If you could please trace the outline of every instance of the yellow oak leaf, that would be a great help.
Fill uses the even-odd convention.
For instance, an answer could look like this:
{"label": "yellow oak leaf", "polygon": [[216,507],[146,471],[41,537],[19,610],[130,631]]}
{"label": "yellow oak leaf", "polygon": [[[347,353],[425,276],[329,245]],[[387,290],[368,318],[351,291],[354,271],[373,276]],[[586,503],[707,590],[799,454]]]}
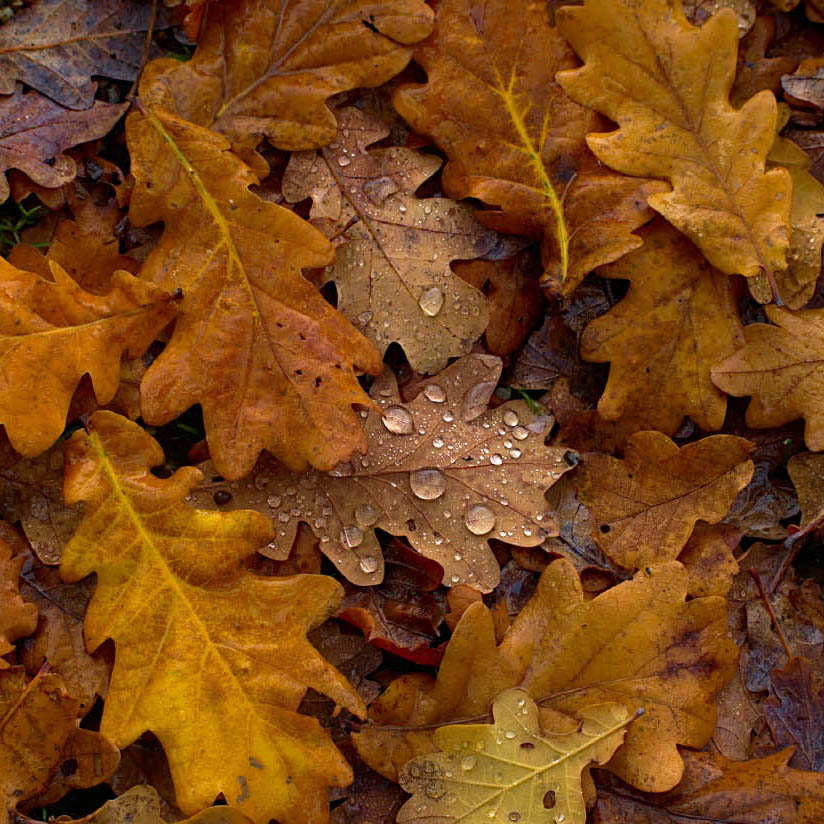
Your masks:
{"label": "yellow oak leaf", "polygon": [[397,814],[398,824],[431,821],[434,816],[443,823],[530,822],[536,824],[585,824],[586,815],[581,772],[591,763],[604,764],[622,743],[627,722],[627,709],[620,703],[604,703],[580,708],[576,713],[580,728],[573,732],[554,730],[527,692],[512,688],[496,697],[492,706],[493,724],[442,726],[435,731],[433,741],[441,752],[416,758],[405,766],[400,777],[401,787],[413,795]]}
{"label": "yellow oak leaf", "polygon": [[793,183],[786,169],[765,170],[766,157],[774,141],[777,113],[773,93],[761,91],[736,110],[728,100],[735,75],[738,35],[735,12],[723,8],[699,29],[687,23],[679,0],[587,0],[583,6],[558,9],[557,26],[585,62],[583,67],[558,73],[558,83],[578,102],[591,106],[618,124],[617,131],[588,135],[587,143],[600,161],[625,174],[664,179],[672,183],[672,193],[650,195],[649,204],[687,235],[715,267],[726,273],[752,277],[762,273],[774,281],[775,273],[787,267]]}
{"label": "yellow oak leaf", "polygon": [[186,466],[164,480],[149,471],[164,460],[160,446],[138,425],[107,411],[99,411],[90,418],[87,431],[77,431],[66,445],[65,497],[68,503],[86,501],[85,517],[62,554],[61,575],[69,583],[96,572],[97,588],[86,613],[86,642],[92,652],[110,637],[115,645],[114,669],[101,724],[101,732],[122,748],[149,730],[158,737],[168,757],[179,807],[189,815],[212,803],[219,794],[260,824],[274,818],[286,824],[308,824],[327,821],[327,786],[345,786],[351,779],[351,770],[316,720],[294,712],[309,685],[360,716],[365,710],[355,690],[307,641],[305,633],[326,619],[342,599],[342,588],[330,577],[309,575],[266,579],[246,571],[240,562],[271,537],[269,521],[256,512],[217,513],[194,510],[182,500],[201,478],[200,471]]}

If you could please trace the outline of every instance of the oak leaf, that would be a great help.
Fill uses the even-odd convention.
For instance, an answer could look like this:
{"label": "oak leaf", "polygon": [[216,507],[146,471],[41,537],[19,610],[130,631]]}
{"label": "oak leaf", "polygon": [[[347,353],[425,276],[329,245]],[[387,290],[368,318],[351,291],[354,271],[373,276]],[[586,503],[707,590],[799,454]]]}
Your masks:
{"label": "oak leaf", "polygon": [[326,786],[347,784],[352,778],[348,766],[316,721],[294,712],[309,685],[358,715],[364,712],[363,704],[346,680],[314,651],[304,635],[332,612],[342,597],[339,585],[329,577],[311,576],[265,579],[245,571],[239,563],[267,540],[271,531],[266,519],[253,512],[215,513],[193,510],[182,500],[202,477],[194,467],[181,468],[169,479],[156,478],[149,470],[163,462],[161,447],[139,426],[110,412],[99,411],[68,441],[64,490],[67,502],[86,501],[85,517],[62,555],[61,576],[70,583],[97,572],[97,588],[86,614],[86,644],[92,652],[110,637],[115,643],[115,664],[100,731],[122,748],[148,730],[158,736],[168,757],[180,808],[189,814],[209,805],[220,793],[256,821],[310,822],[326,820]]}
{"label": "oak leaf", "polygon": [[89,109],[93,104],[97,83],[91,79],[93,74],[131,82],[137,74],[147,45],[146,38],[152,15],[151,7],[137,0],[42,0],[22,9],[0,29],[0,94],[11,94],[14,90],[16,81],[22,81],[70,109]]}
{"label": "oak leaf", "polygon": [[422,0],[388,0],[377,5],[369,0],[308,0],[294,5],[282,0],[226,0],[210,5],[194,57],[185,63],[167,57],[149,63],[141,79],[140,95],[156,106],[162,106],[191,121],[224,134],[233,143],[254,144],[264,134],[280,149],[297,150],[321,146],[333,140],[337,128],[334,115],[325,103],[330,96],[355,88],[379,86],[406,67],[412,54],[411,45],[425,38],[432,29],[432,12]]}
{"label": "oak leaf", "polygon": [[743,536],[739,530],[725,523],[711,525],[699,520],[677,559],[687,568],[689,577],[688,594],[692,597],[715,595],[725,596],[731,588],[734,579],[739,570],[739,565],[733,553]]}
{"label": "oak leaf", "polygon": [[294,203],[309,197],[313,198],[312,218],[327,218],[327,235],[334,236],[345,230],[346,243],[338,247],[335,263],[325,271],[324,280],[336,283],[339,309],[383,354],[393,341],[400,343],[414,371],[430,374],[445,368],[450,357],[467,354],[489,324],[489,309],[481,291],[452,273],[450,260],[475,258],[489,251],[496,244],[496,234],[480,226],[469,207],[445,198],[417,198],[413,192],[440,167],[439,158],[401,147],[367,150],[370,145],[388,136],[390,128],[377,118],[352,107],[338,111],[339,131],[332,144],[318,151],[292,154],[281,185],[286,200]]}
{"label": "oak leaf", "polygon": [[98,403],[105,404],[113,398],[119,386],[121,353],[135,359],[144,352],[156,335],[177,313],[176,297],[155,286],[140,281],[125,271],[114,276],[111,289],[106,296],[96,296],[82,289],[55,262],[51,266],[53,281],[16,268],[5,261],[0,261],[0,354],[3,360],[3,392],[0,398],[0,420],[14,449],[24,456],[33,457],[47,450],[63,432],[72,395],[84,374],[90,375]]}
{"label": "oak leaf", "polygon": [[141,277],[183,291],[179,317],[169,344],[149,369],[141,384],[141,409],[144,420],[153,425],[167,423],[195,404],[201,405],[211,456],[221,475],[233,479],[249,472],[262,448],[296,469],[310,464],[327,470],[366,444],[352,403],[369,403],[354,374],[356,366],[377,374],[383,367],[377,351],[301,275],[301,267],[325,266],[333,257],[332,245],[316,230],[289,210],[259,198],[248,189],[258,178],[230,150],[224,137],[167,112],[146,110],[127,119],[127,136],[136,185],[130,203],[130,220],[140,227],[163,219],[164,234],[143,265]]}
{"label": "oak leaf", "polygon": [[631,232],[651,218],[646,196],[663,190],[657,182],[631,180],[596,167],[584,143],[585,134],[596,125],[592,112],[568,98],[554,81],[555,72],[576,65],[575,57],[558,31],[550,26],[546,4],[532,0],[480,4],[470,0],[438,0],[435,33],[415,49],[414,58],[427,71],[427,84],[401,86],[392,97],[397,110],[419,132],[432,136],[449,159],[443,177],[445,192],[456,199],[475,197],[493,208],[478,213],[479,220],[500,231],[541,238],[547,287],[571,291],[592,268],[616,259],[641,243]]}
{"label": "oak leaf", "polygon": [[824,506],[824,496],[821,491],[824,484],[824,455],[808,453],[800,453],[792,456],[787,463],[787,471],[791,479],[796,492],[801,515],[800,526],[805,526],[815,519],[821,513]]}
{"label": "oak leaf", "polygon": [[732,435],[715,435],[679,447],[667,436],[652,430],[633,434],[627,443],[623,461],[602,453],[586,455],[577,476],[579,498],[591,509],[598,528],[594,535],[601,549],[616,563],[628,569],[641,568],[652,562],[675,559],[684,547],[698,520],[716,524],[724,518],[738,493],[748,484],[753,472],[753,464],[748,458],[754,444]]}
{"label": "oak leaf", "polygon": [[539,705],[570,714],[585,706],[606,701],[620,701],[631,715],[643,706],[645,713],[630,724],[624,745],[608,766],[635,786],[656,792],[671,788],[680,781],[683,765],[676,743],[701,748],[714,732],[716,713],[714,696],[734,671],[738,648],[726,634],[726,601],[716,596],[685,601],[688,579],[685,568],[676,562],[657,564],[590,600],[585,600],[581,582],[572,565],[563,559],[551,563],[543,573],[532,598],[515,619],[499,647],[496,642],[492,615],[482,603],[469,606],[462,616],[445,651],[437,677],[414,673],[397,678],[370,708],[371,725],[352,736],[360,756],[375,770],[393,779],[408,759],[432,751],[432,727],[449,721],[484,720],[491,702],[499,692],[517,685],[526,690]]}
{"label": "oak leaf", "polygon": [[780,93],[782,76],[794,71],[798,64],[797,58],[790,55],[766,56],[775,38],[776,20],[773,14],[764,14],[757,17],[750,31],[740,41],[736,74],[730,97],[732,105],[737,108],[761,90],[770,90],[776,94]]}
{"label": "oak leaf", "polygon": [[744,348],[712,367],[711,374],[713,382],[724,391],[735,396],[753,395],[746,413],[747,425],[756,429],[775,427],[801,417],[805,419],[804,439],[809,449],[816,451],[824,449],[824,417],[820,400],[824,391],[824,309],[815,309],[792,311],[769,306],[765,310],[771,324],[754,323],[744,327]]}
{"label": "oak leaf", "polygon": [[587,143],[598,158],[611,167],[626,174],[669,180],[674,191],[648,197],[649,204],[687,235],[715,267],[726,273],[751,277],[764,272],[768,278],[786,267],[786,255],[790,239],[791,177],[784,169],[765,170],[766,157],[774,139],[777,113],[774,95],[764,91],[734,110],[728,96],[735,76],[738,33],[735,12],[723,8],[700,29],[689,25],[679,4],[664,0],[587,0],[584,6],[559,9],[556,25],[585,62],[583,67],[559,73],[558,81],[567,93],[582,104],[590,105],[619,125],[615,132],[588,135]]}
{"label": "oak leaf", "polygon": [[24,601],[19,591],[19,578],[21,569],[25,559],[23,555],[13,556],[12,547],[0,536],[0,670],[5,669],[10,665],[1,657],[14,650],[13,641],[32,634],[36,628],[38,619],[38,611],[35,605]]}
{"label": "oak leaf", "polygon": [[[0,203],[8,198],[10,189],[4,173],[10,169],[19,169],[37,184],[50,188],[56,188],[72,181],[77,173],[76,161],[62,152],[78,144],[102,137],[108,133],[123,114],[128,104],[110,104],[99,101],[82,111],[70,111],[35,91],[24,93],[12,84],[8,97],[0,98]],[[0,43],[7,26],[0,27]],[[0,67],[4,60],[0,46]]]}
{"label": "oak leaf", "polygon": [[644,245],[620,260],[597,270],[600,277],[630,280],[628,295],[606,314],[589,324],[580,339],[581,357],[590,362],[610,361],[609,379],[597,407],[604,420],[620,422],[621,431],[630,432],[653,428],[674,436],[686,415],[705,431],[718,431],[723,425],[727,407],[726,396],[713,385],[710,375],[711,367],[740,348],[743,339],[734,284],[712,267],[689,241],[660,219],[640,232]]}
{"label": "oak leaf", "polygon": [[413,796],[398,813],[398,824],[427,821],[435,817],[444,824],[461,821],[476,824],[492,819],[553,824],[559,820],[572,824],[585,824],[586,811],[581,783],[583,770],[591,763],[604,764],[622,743],[627,722],[627,709],[619,703],[604,703],[580,708],[576,714],[581,728],[573,732],[553,730],[551,718],[542,717],[539,708],[527,692],[512,688],[497,696],[492,705],[493,724],[441,726],[434,734],[434,743],[442,752],[417,758],[405,765],[400,777],[401,786]]}
{"label": "oak leaf", "polygon": [[499,581],[499,566],[488,544],[495,537],[517,546],[536,546],[558,529],[543,493],[577,461],[577,454],[564,448],[544,446],[549,420],[533,416],[525,402],[513,401],[489,411],[486,407],[501,374],[501,360],[488,355],[469,355],[425,382],[412,400],[402,403],[394,375],[388,370],[374,382],[371,391],[374,408],[361,414],[369,452],[326,473],[294,473],[271,461],[259,463],[252,480],[228,487],[236,504],[263,510],[273,518],[277,531],[265,553],[273,557],[287,557],[300,522],[308,524],[320,539],[321,549],[349,581],[360,586],[377,584],[383,579],[383,559],[375,529],[406,537],[414,549],[443,566],[443,583],[450,587],[463,581],[484,592],[492,591]]}

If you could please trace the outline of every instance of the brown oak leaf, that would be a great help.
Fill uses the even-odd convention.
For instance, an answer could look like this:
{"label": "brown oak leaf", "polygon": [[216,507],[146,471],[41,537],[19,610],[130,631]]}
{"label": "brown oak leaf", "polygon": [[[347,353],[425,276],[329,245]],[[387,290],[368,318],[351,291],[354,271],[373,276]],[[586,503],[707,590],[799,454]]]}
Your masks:
{"label": "brown oak leaf", "polygon": [[13,556],[12,546],[0,536],[0,670],[5,669],[10,665],[1,657],[14,650],[13,641],[33,633],[37,625],[38,617],[38,608],[33,604],[24,600],[19,591],[19,575],[26,556],[21,555]]}

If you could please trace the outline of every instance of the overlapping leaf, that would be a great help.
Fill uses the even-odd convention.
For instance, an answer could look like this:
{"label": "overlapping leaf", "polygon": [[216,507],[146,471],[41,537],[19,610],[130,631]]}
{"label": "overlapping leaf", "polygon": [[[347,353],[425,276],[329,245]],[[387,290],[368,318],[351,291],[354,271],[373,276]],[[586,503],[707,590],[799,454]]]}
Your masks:
{"label": "overlapping leaf", "polygon": [[141,385],[142,418],[153,425],[169,422],[194,404],[201,404],[212,459],[223,476],[234,479],[250,471],[261,449],[267,449],[293,468],[313,465],[327,470],[366,445],[352,403],[369,403],[354,374],[356,366],[377,374],[383,366],[377,351],[302,276],[301,267],[324,266],[332,260],[333,249],[325,238],[297,215],[248,191],[255,174],[232,153],[224,137],[162,111],[129,115],[127,130],[136,185],[130,205],[130,220],[140,227],[164,219],[165,231],[141,270],[142,277],[183,291],[180,315],[169,345],[149,369]]}
{"label": "overlapping leaf", "polygon": [[667,436],[653,431],[635,433],[628,441],[623,461],[600,452],[587,455],[577,476],[579,497],[591,510],[598,527],[595,537],[604,552],[619,565],[631,569],[641,568],[652,562],[676,558],[686,543],[698,519],[715,524],[726,515],[736,496],[749,483],[754,467],[748,457],[754,445],[742,438],[728,435],[716,435],[679,447]]}
{"label": "overlapping leaf", "polygon": [[13,557],[12,547],[0,537],[0,670],[7,669],[8,663],[1,657],[14,650],[12,642],[19,638],[32,634],[37,626],[38,612],[36,605],[24,601],[19,592],[19,576],[24,560],[24,556]]}
{"label": "overlapping leaf", "polygon": [[369,710],[374,723],[352,736],[360,755],[372,768],[392,778],[410,758],[432,751],[432,727],[452,721],[485,720],[491,702],[501,691],[518,685],[542,706],[573,714],[582,707],[606,701],[623,703],[630,714],[643,707],[646,712],[629,726],[624,744],[610,763],[610,768],[635,786],[651,791],[665,791],[679,782],[684,766],[675,743],[698,748],[708,741],[716,724],[715,694],[732,675],[738,650],[726,633],[726,602],[719,597],[697,598],[685,603],[688,578],[685,568],[675,561],[653,566],[591,600],[585,600],[580,580],[570,562],[561,559],[547,566],[531,599],[514,621],[499,647],[496,642],[492,615],[482,603],[469,606],[454,631],[435,680],[421,673],[397,678]]}
{"label": "overlapping leaf", "polygon": [[474,219],[472,209],[445,198],[416,198],[413,192],[439,168],[441,162],[431,155],[397,147],[367,151],[367,147],[389,135],[389,128],[377,118],[352,107],[338,111],[339,130],[332,144],[318,152],[293,153],[282,182],[283,194],[290,203],[313,197],[312,217],[326,218],[327,235],[334,236],[345,229],[346,242],[338,248],[336,263],[327,269],[325,279],[336,284],[339,310],[369,338],[383,354],[392,342],[399,342],[414,370],[430,374],[445,367],[449,358],[467,353],[489,324],[489,308],[480,291],[452,273],[450,260],[475,258],[489,251],[496,242],[496,233],[486,230]]}
{"label": "overlapping leaf", "polygon": [[435,33],[415,51],[415,59],[427,72],[428,84],[402,87],[392,97],[397,108],[418,132],[431,135],[450,160],[443,175],[446,193],[455,198],[474,197],[494,208],[478,215],[490,227],[541,238],[548,286],[572,290],[594,266],[612,261],[641,243],[631,232],[651,218],[645,200],[650,193],[663,191],[658,183],[633,181],[594,167],[583,138],[595,125],[593,113],[569,99],[554,81],[556,71],[576,65],[574,56],[559,33],[550,26],[546,5],[532,0],[477,2],[473,0],[438,0]]}
{"label": "overlapping leaf", "polygon": [[442,752],[417,758],[405,766],[400,778],[401,786],[413,796],[398,813],[397,823],[430,821],[435,815],[439,821],[478,824],[491,820],[517,822],[584,824],[586,817],[581,772],[591,763],[604,764],[622,743],[627,718],[626,707],[616,703],[604,703],[582,708],[577,712],[580,729],[558,731],[551,728],[552,719],[540,716],[538,707],[527,692],[512,688],[497,696],[492,706],[493,724],[442,726],[434,733],[434,743]]}
{"label": "overlapping leaf", "polygon": [[564,448],[544,446],[548,418],[534,417],[524,401],[513,401],[489,411],[486,407],[502,370],[499,358],[472,354],[462,358],[424,384],[415,398],[402,403],[393,373],[386,371],[371,387],[374,409],[362,413],[368,453],[327,473],[295,474],[272,462],[258,464],[252,481],[229,487],[236,505],[249,506],[252,500],[272,517],[278,530],[266,553],[276,557],[288,556],[300,521],[308,524],[320,539],[321,550],[351,582],[362,586],[379,583],[383,576],[383,560],[375,529],[406,537],[415,549],[444,567],[443,582],[449,586],[465,582],[487,593],[499,583],[499,566],[487,542],[494,537],[517,546],[536,546],[558,529],[543,493],[578,460],[576,454]]}
{"label": "overlapping leaf", "polygon": [[212,513],[193,510],[181,500],[202,477],[194,468],[182,468],[169,479],[156,478],[149,470],[164,460],[160,446],[137,425],[104,410],[90,418],[88,433],[80,431],[67,443],[66,500],[87,502],[84,520],[62,556],[61,575],[70,583],[96,571],[98,586],[86,615],[86,639],[92,651],[110,637],[115,643],[115,666],[101,725],[101,732],[122,747],[150,729],[164,745],[175,783],[178,806],[191,813],[209,805],[220,793],[256,821],[321,822],[327,814],[326,786],[347,784],[351,779],[350,769],[315,720],[294,712],[309,685],[359,715],[364,706],[350,685],[310,646],[304,634],[327,617],[341,599],[340,587],[332,578],[316,576],[265,579],[248,573],[238,564],[271,536],[269,525],[257,512]]}
{"label": "overlapping leaf", "polygon": [[777,107],[772,93],[759,93],[735,110],[728,101],[735,74],[738,32],[734,11],[723,8],[700,29],[689,25],[679,4],[664,0],[586,0],[585,6],[562,8],[557,15],[557,25],[584,61],[584,67],[560,73],[557,80],[576,101],[594,107],[619,125],[615,132],[589,135],[587,143],[601,161],[626,174],[666,179],[673,185],[672,193],[651,195],[648,202],[699,247],[711,263],[722,272],[752,277],[763,273],[769,278],[786,267],[789,242],[792,183],[789,173],[782,169],[765,170],[766,157],[774,140]]}

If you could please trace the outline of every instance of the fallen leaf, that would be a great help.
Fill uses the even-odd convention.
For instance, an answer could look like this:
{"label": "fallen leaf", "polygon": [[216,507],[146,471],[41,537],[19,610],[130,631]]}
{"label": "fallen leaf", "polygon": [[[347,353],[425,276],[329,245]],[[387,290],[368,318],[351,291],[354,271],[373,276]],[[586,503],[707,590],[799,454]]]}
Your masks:
{"label": "fallen leaf", "polygon": [[783,540],[787,535],[787,530],[780,522],[798,513],[798,504],[790,484],[784,479],[771,477],[769,464],[754,457],[754,470],[751,482],[739,493],[722,522],[742,531],[744,535],[762,540]]}
{"label": "fallen leaf", "polygon": [[796,491],[801,512],[800,526],[804,526],[820,515],[824,504],[824,497],[821,490],[824,483],[824,455],[818,455],[810,453],[803,453],[792,456],[787,463],[787,469]]}
{"label": "fallen leaf", "polygon": [[330,218],[328,233],[331,237],[345,230],[346,242],[338,248],[335,263],[325,271],[325,280],[336,283],[339,310],[384,354],[392,342],[399,343],[414,371],[430,374],[445,368],[450,357],[467,354],[489,323],[489,307],[480,291],[452,273],[450,260],[475,258],[489,251],[496,244],[496,235],[476,222],[471,208],[444,198],[417,198],[413,192],[441,166],[437,157],[405,148],[367,149],[390,133],[387,125],[368,113],[349,107],[338,111],[339,131],[333,143],[318,152],[293,153],[282,180],[283,196],[292,204],[311,196],[314,205],[310,217]]}
{"label": "fallen leaf", "polygon": [[179,317],[169,344],[148,371],[141,385],[141,417],[153,426],[167,423],[195,404],[201,404],[211,457],[222,476],[235,479],[250,471],[264,447],[296,470],[310,464],[327,470],[366,445],[352,403],[369,404],[353,372],[359,366],[376,375],[383,367],[378,353],[301,275],[301,267],[322,266],[330,262],[334,250],[322,235],[291,212],[248,191],[256,175],[231,152],[225,138],[164,111],[148,111],[127,118],[127,136],[136,184],[130,203],[130,220],[139,227],[164,219],[166,230],[140,270],[143,278],[183,291]]}
{"label": "fallen leaf", "polygon": [[659,792],[671,788],[680,781],[683,766],[676,743],[699,748],[709,740],[715,725],[715,693],[732,677],[738,648],[726,634],[726,605],[722,597],[698,598],[685,603],[688,578],[685,568],[674,561],[655,566],[587,601],[577,574],[567,560],[557,560],[547,567],[530,602],[516,618],[500,646],[496,645],[492,615],[481,603],[469,606],[454,631],[435,679],[425,674],[408,674],[396,679],[370,709],[371,724],[352,736],[359,754],[369,766],[392,779],[410,758],[433,751],[431,728],[451,721],[486,720],[489,704],[499,692],[517,685],[526,690],[539,705],[570,714],[585,706],[606,701],[621,701],[632,714],[643,706],[645,713],[630,724],[624,745],[610,763],[610,768],[637,787]]}
{"label": "fallen leaf", "polygon": [[558,530],[543,494],[578,458],[569,449],[544,446],[547,420],[533,415],[524,401],[513,401],[489,411],[487,405],[501,373],[501,360],[488,355],[469,355],[427,381],[416,397],[402,404],[394,374],[387,370],[374,382],[370,392],[376,408],[363,412],[368,454],[341,465],[329,473],[293,473],[272,461],[260,461],[251,480],[226,486],[238,506],[248,506],[268,513],[278,529],[265,554],[284,558],[290,551],[299,522],[307,523],[320,539],[321,550],[347,579],[358,586],[379,584],[383,577],[383,557],[374,529],[405,537],[415,550],[442,565],[444,585],[467,583],[487,593],[499,583],[499,566],[487,542],[496,536],[516,546],[535,546]]}
{"label": "fallen leaf", "polygon": [[[0,203],[8,198],[10,190],[4,173],[10,169],[19,169],[39,185],[55,189],[75,179],[77,168],[75,161],[63,152],[79,143],[102,137],[109,132],[125,111],[127,104],[113,105],[96,100],[92,106],[81,111],[70,111],[33,90],[25,94],[13,84],[7,91],[8,97],[0,98]],[[2,39],[10,25],[0,26],[0,67],[6,59],[3,54]],[[6,80],[0,80],[1,89]],[[47,4],[43,1],[37,8]],[[6,77],[0,70],[0,77]]]}
{"label": "fallen leaf", "polygon": [[620,428],[629,432],[652,428],[674,436],[686,415],[705,431],[718,431],[724,423],[727,405],[726,396],[714,386],[710,377],[711,367],[740,348],[743,339],[734,284],[711,266],[690,241],[660,219],[639,233],[644,245],[619,261],[597,270],[601,277],[631,281],[626,297],[601,317],[589,324],[581,337],[581,357],[588,361],[611,363],[608,382],[598,404],[598,412],[606,421],[620,421]]}
{"label": "fallen leaf", "polygon": [[689,578],[688,593],[691,597],[702,597],[712,595],[725,596],[730,589],[734,579],[739,570],[739,566],[733,552],[741,540],[741,531],[725,523],[711,524],[700,521],[695,524],[695,528],[678,556],[678,560],[687,568]]}
{"label": "fallen leaf", "polygon": [[513,385],[527,389],[550,389],[557,379],[563,376],[574,379],[585,367],[580,363],[577,338],[558,315],[548,314],[540,328],[531,335],[517,356],[512,375]]}
{"label": "fallen leaf", "polygon": [[626,707],[617,703],[603,703],[578,709],[579,731],[557,734],[527,692],[511,688],[496,697],[492,706],[493,724],[441,726],[434,734],[434,743],[442,752],[417,758],[407,764],[400,776],[401,787],[413,796],[398,813],[398,823],[430,821],[434,817],[443,822],[465,821],[469,824],[479,824],[490,819],[554,824],[559,820],[572,824],[584,824],[586,817],[581,773],[590,763],[605,764],[621,744],[628,721]]}
{"label": "fallen leaf", "polygon": [[777,746],[784,747],[792,744],[795,749],[788,763],[794,768],[821,772],[824,765],[824,734],[820,722],[824,708],[824,676],[805,657],[797,657],[788,662],[785,668],[773,671],[771,675],[771,697],[764,702],[764,712]]}
{"label": "fallen leaf", "polygon": [[0,671],[8,668],[9,664],[1,657],[15,650],[12,641],[32,634],[37,626],[38,610],[34,604],[24,601],[19,590],[19,576],[25,558],[21,555],[14,557],[12,548],[7,541],[0,537]]}
{"label": "fallen leaf", "polygon": [[739,491],[745,487],[752,476],[753,464],[747,459],[754,444],[744,439],[728,435],[714,435],[679,448],[669,437],[657,432],[649,431],[633,434],[627,443],[623,461],[602,453],[586,454],[576,476],[579,498],[591,509],[597,528],[593,534],[601,548],[611,560],[628,569],[642,568],[652,562],[675,559],[683,549],[698,520],[714,524],[722,520]]}
{"label": "fallen leaf", "polygon": [[560,8],[556,17],[559,29],[586,63],[582,68],[561,72],[557,79],[565,91],[582,104],[591,105],[619,125],[615,132],[589,135],[587,144],[601,161],[625,174],[666,179],[673,185],[672,193],[650,195],[647,202],[694,242],[717,270],[751,277],[764,272],[770,276],[786,267],[786,255],[790,239],[791,177],[784,169],[765,170],[766,157],[774,139],[777,113],[774,96],[762,92],[735,110],[727,99],[735,76],[738,30],[734,11],[723,8],[700,29],[689,25],[679,5],[663,0],[586,0],[585,6]]}
{"label": "fallen leaf", "polygon": [[782,77],[781,84],[783,90],[794,106],[815,109],[824,109],[824,65],[819,57],[804,59],[794,73]]}
{"label": "fallen leaf", "polygon": [[428,83],[402,86],[393,95],[394,106],[416,131],[431,136],[450,160],[444,171],[444,190],[455,199],[474,197],[493,208],[478,213],[478,219],[494,229],[541,238],[547,285],[572,290],[592,268],[616,259],[641,243],[631,232],[651,218],[646,195],[661,191],[657,182],[630,180],[595,167],[584,141],[585,134],[596,125],[592,112],[568,98],[554,81],[556,71],[577,65],[573,54],[558,32],[550,26],[546,5],[532,0],[478,4],[471,0],[438,0],[434,34],[415,49],[414,57],[427,73]]}
{"label": "fallen leaf", "polygon": [[824,386],[824,309],[816,309],[792,311],[769,306],[765,310],[771,324],[754,323],[744,327],[744,347],[712,368],[711,375],[713,382],[724,391],[735,396],[753,395],[746,413],[747,425],[756,429],[775,427],[801,417],[805,419],[804,437],[808,448],[814,451],[824,449],[824,418],[819,401]]}
{"label": "fallen leaf", "polygon": [[797,68],[798,62],[795,57],[787,55],[766,56],[775,36],[776,22],[774,14],[764,14],[757,17],[751,30],[740,41],[738,53],[738,63],[734,82],[730,95],[730,101],[736,109],[761,90],[769,90],[776,94],[780,94],[782,76],[792,72]]}
{"label": "fallen leaf", "polygon": [[[187,466],[164,480],[149,471],[164,460],[159,445],[137,425],[108,411],[99,411],[68,441],[64,490],[67,502],[86,501],[85,517],[63,554],[60,575],[70,583],[96,571],[98,586],[86,614],[85,634],[91,652],[110,637],[115,643],[115,666],[101,724],[101,733],[123,747],[148,730],[159,738],[168,756],[180,808],[190,814],[208,805],[221,793],[256,821],[310,822],[324,820],[327,786],[349,783],[350,769],[314,719],[294,713],[308,685],[326,694],[357,715],[364,712],[363,704],[345,679],[319,656],[304,637],[306,632],[324,620],[340,601],[340,586],[329,577],[260,578],[245,571],[238,563],[269,538],[269,524],[256,512],[217,513],[192,510],[181,500],[202,478],[197,470]],[[228,727],[236,732],[230,740],[223,733]]]}
{"label": "fallen leaf", "polygon": [[123,271],[113,277],[111,291],[105,296],[96,296],[83,290],[56,264],[52,264],[53,282],[0,261],[0,353],[3,359],[4,390],[0,402],[0,420],[14,449],[24,456],[34,457],[48,449],[63,432],[72,395],[84,374],[90,374],[98,402],[103,405],[114,397],[119,383],[121,353],[133,358],[142,355],[156,335],[177,313],[176,297]]}

